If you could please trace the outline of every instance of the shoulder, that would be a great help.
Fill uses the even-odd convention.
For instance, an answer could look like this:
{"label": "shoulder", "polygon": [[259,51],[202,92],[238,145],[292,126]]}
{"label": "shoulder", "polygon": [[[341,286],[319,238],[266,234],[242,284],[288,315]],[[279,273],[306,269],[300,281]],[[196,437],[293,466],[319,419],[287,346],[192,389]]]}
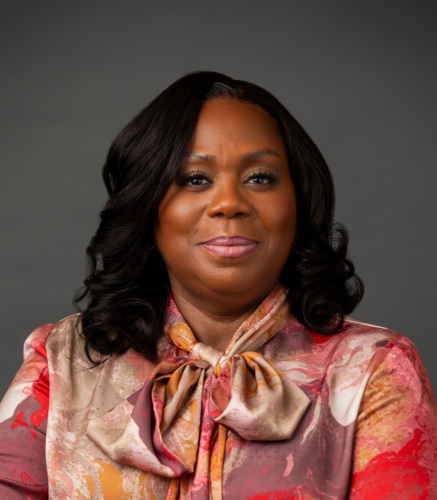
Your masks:
{"label": "shoulder", "polygon": [[23,350],[23,363],[14,378],[11,384],[11,388],[25,384],[31,384],[38,380],[42,377],[46,378],[48,374],[47,370],[50,363],[50,358],[54,357],[52,353],[56,351],[52,346],[58,343],[68,343],[68,338],[74,336],[75,327],[80,319],[80,315],[76,314],[55,323],[51,323],[45,324],[35,329],[25,340]]}
{"label": "shoulder", "polygon": [[351,318],[347,318],[341,330],[333,339],[336,345],[335,350],[336,354],[335,358],[349,359],[353,366],[360,365],[363,369],[366,365],[366,371],[368,374],[372,373],[383,363],[389,363],[390,360],[394,360],[398,371],[407,366],[412,366],[419,372],[423,372],[424,370],[422,361],[415,346],[411,340],[397,332],[388,328],[367,323]]}
{"label": "shoulder", "polygon": [[381,394],[388,391],[392,396],[398,391],[398,399],[405,399],[408,394],[414,407],[426,401],[431,405],[435,420],[436,415],[435,401],[431,383],[423,362],[415,345],[410,339],[391,330],[378,327],[354,320],[348,318],[350,324],[359,329],[372,332],[369,338],[380,333],[384,334],[380,337],[375,337],[370,344],[370,352],[372,356],[367,375],[368,379],[366,389],[367,393],[366,398],[371,394]]}
{"label": "shoulder", "polygon": [[389,351],[397,346],[413,350],[415,349],[412,343],[405,337],[393,330],[381,326],[373,325],[347,317],[340,330],[334,334],[324,335],[319,334],[307,328],[293,318],[285,325],[279,334],[274,337],[268,342],[267,349],[271,352],[271,356],[281,363],[294,362],[298,357],[305,362],[314,374],[335,368],[337,365],[343,367],[350,363],[363,365],[367,362],[373,362],[381,361],[381,356],[386,356]]}
{"label": "shoulder", "polygon": [[[73,407],[81,401],[80,405],[94,408],[90,401],[94,397],[98,402],[99,411],[105,411],[140,388],[153,370],[156,363],[147,360],[143,355],[132,349],[120,355],[105,356],[90,348],[89,353],[92,359],[98,361],[102,358],[102,362],[95,366],[89,358],[85,349],[85,340],[82,335],[81,313],[66,317],[52,325],[45,325],[36,330],[28,340],[34,349],[41,343],[44,343],[50,377],[50,382],[53,389],[53,397],[62,407],[61,400]],[[71,390],[80,387],[81,391]]]}
{"label": "shoulder", "polygon": [[326,378],[330,391],[330,409],[340,423],[351,423],[359,413],[359,406],[372,394],[373,406],[382,405],[385,396],[388,400],[397,399],[399,411],[406,411],[407,407],[411,413],[417,414],[418,409],[425,399],[427,410],[434,412],[435,406],[431,385],[423,363],[414,344],[406,337],[395,331],[382,327],[347,318],[340,332],[330,340],[334,343],[326,369]]}
{"label": "shoulder", "polygon": [[72,372],[91,368],[92,364],[86,355],[85,342],[81,334],[81,314],[75,314],[62,319],[55,323],[49,323],[41,326],[34,330],[25,341],[24,348],[24,359],[26,364],[39,357],[44,359],[50,373],[51,382],[60,371],[65,372],[65,371]]}
{"label": "shoulder", "polygon": [[335,348],[348,346],[352,347],[359,346],[366,348],[376,349],[405,339],[408,343],[410,341],[396,331],[385,327],[364,322],[347,316],[340,330],[334,334],[328,335],[322,335],[310,330],[311,339],[318,345],[327,343],[326,344]]}
{"label": "shoulder", "polygon": [[335,334],[325,336],[310,331],[310,337],[314,345],[313,349],[317,352],[326,352],[333,364],[343,363],[347,360],[354,364],[360,364],[368,362],[368,364],[374,367],[382,362],[383,359],[391,353],[401,354],[407,357],[411,358],[418,354],[414,345],[408,338],[396,331],[385,327],[371,324],[348,317],[347,317],[341,329]]}
{"label": "shoulder", "polygon": [[[419,355],[413,343],[407,338],[394,330],[356,320],[352,318],[347,318],[339,332],[329,335],[320,335],[306,328],[295,320],[289,322],[278,337],[271,340],[272,344],[268,348],[270,356],[276,363],[279,369],[284,372],[293,380],[303,386],[316,390],[324,387],[330,392],[330,405],[340,406],[338,413],[342,415],[338,421],[349,421],[353,412],[348,412],[351,407],[355,412],[369,380],[375,372],[382,373],[387,381],[389,369],[393,377],[408,385],[408,378],[415,374],[416,385],[420,384],[427,392],[431,392],[429,380]],[[344,405],[348,407],[347,413]]]}
{"label": "shoulder", "polygon": [[55,323],[47,323],[35,329],[26,339],[24,345],[24,358],[26,359],[36,351],[42,355],[47,356],[46,349],[47,343],[51,344],[55,342],[65,342],[73,336],[75,336],[80,325],[80,319],[81,315],[78,313],[69,316]]}
{"label": "shoulder", "polygon": [[41,414],[47,411],[47,403],[49,395],[50,361],[56,357],[56,349],[51,348],[51,344],[56,343],[56,339],[61,339],[65,343],[67,338],[71,335],[80,315],[73,315],[57,323],[49,323],[36,328],[25,340],[23,352],[24,359],[0,405],[0,422],[10,419],[20,406],[22,412],[35,406],[41,407]]}
{"label": "shoulder", "polygon": [[418,373],[424,373],[423,364],[415,346],[408,338],[395,331],[385,327],[374,325],[348,317],[338,334],[331,335],[325,340],[315,333],[311,333],[311,337],[315,344],[315,351],[328,351],[324,353],[329,357],[327,372],[331,374],[343,372],[341,379],[349,379],[354,375],[362,382],[366,382],[373,373],[382,365],[387,366],[391,365],[400,376],[402,371],[414,370]]}

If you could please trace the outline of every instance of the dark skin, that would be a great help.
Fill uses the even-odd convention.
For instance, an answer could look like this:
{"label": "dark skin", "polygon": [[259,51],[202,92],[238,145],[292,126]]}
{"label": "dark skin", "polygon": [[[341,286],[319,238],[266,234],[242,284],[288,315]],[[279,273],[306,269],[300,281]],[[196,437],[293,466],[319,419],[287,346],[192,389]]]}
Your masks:
{"label": "dark skin", "polygon": [[296,196],[288,165],[285,146],[273,120],[267,112],[252,104],[230,99],[222,99],[207,102],[201,111],[188,153],[178,175],[161,203],[155,228],[156,244],[166,264],[174,299],[198,341],[224,351],[238,327],[257,307],[279,281],[282,269],[289,255],[296,231]]}

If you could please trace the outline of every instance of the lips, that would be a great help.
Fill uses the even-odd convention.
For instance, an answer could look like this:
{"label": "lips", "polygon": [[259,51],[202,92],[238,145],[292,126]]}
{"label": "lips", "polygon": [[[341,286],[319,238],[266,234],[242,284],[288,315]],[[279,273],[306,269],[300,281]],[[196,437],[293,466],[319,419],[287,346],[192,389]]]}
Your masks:
{"label": "lips", "polygon": [[240,236],[228,237],[223,236],[215,238],[202,243],[202,246],[208,251],[216,255],[231,258],[238,258],[249,254],[256,250],[258,243],[257,241]]}

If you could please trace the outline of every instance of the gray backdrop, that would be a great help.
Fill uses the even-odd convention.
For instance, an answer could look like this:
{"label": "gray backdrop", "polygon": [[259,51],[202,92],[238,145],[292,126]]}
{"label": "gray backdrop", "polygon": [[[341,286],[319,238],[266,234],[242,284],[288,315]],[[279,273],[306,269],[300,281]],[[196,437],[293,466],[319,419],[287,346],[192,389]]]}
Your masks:
{"label": "gray backdrop", "polygon": [[72,312],[71,297],[84,278],[84,250],[96,226],[105,195],[99,172],[111,140],[127,121],[173,80],[192,70],[212,69],[262,85],[275,94],[300,121],[319,146],[332,169],[337,191],[337,218],[348,226],[351,236],[350,253],[366,285],[366,295],[354,317],[396,329],[416,343],[437,389],[436,292],[436,147],[437,129],[436,106],[437,71],[436,56],[435,1],[370,1],[362,2],[313,0],[207,2],[203,1],[145,1],[101,2],[16,1],[2,6],[1,32],[1,148],[1,312],[0,393],[4,392],[21,362],[23,340],[38,325],[56,321]]}

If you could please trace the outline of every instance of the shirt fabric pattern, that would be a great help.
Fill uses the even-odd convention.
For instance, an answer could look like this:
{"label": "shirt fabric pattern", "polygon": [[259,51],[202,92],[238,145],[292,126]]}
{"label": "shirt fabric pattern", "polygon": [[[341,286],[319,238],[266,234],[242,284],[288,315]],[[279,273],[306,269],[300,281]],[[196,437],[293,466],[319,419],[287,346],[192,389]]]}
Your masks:
{"label": "shirt fabric pattern", "polygon": [[127,498],[168,499],[345,499],[437,499],[437,411],[430,383],[415,347],[408,339],[390,330],[347,319],[339,333],[322,337],[306,328],[290,315],[285,300],[285,290],[279,285],[237,331],[224,354],[197,342],[173,301],[168,309],[165,333],[158,346],[159,361],[152,363],[133,350],[90,369],[77,328],[81,315],[73,315],[54,325],[46,325],[35,330],[25,342],[24,362],[0,405],[0,498],[113,499]]}

